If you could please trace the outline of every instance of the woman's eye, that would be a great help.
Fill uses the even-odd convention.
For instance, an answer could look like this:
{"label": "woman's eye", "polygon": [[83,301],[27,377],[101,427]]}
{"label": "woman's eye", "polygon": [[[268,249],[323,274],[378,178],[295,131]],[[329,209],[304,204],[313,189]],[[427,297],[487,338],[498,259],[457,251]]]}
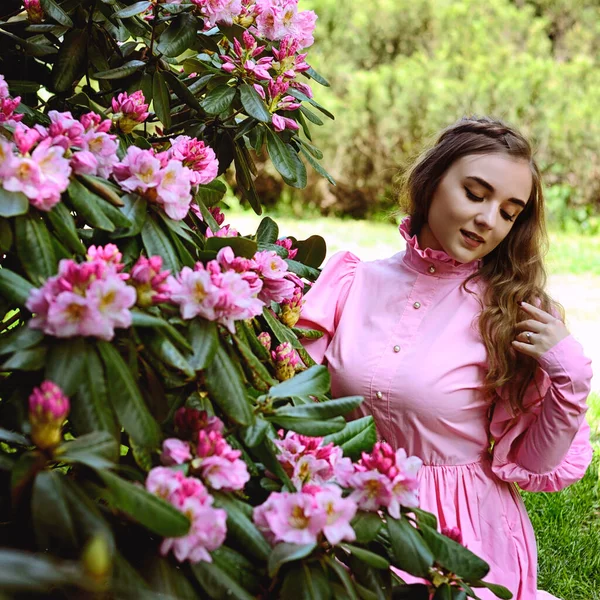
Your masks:
{"label": "woman's eye", "polygon": [[504,219],[508,221],[513,222],[516,216],[510,215],[504,211],[501,211],[501,213]]}
{"label": "woman's eye", "polygon": [[482,197],[480,197],[474,194],[465,186],[464,188],[467,196],[470,200],[474,201],[479,202],[483,201],[485,199]]}

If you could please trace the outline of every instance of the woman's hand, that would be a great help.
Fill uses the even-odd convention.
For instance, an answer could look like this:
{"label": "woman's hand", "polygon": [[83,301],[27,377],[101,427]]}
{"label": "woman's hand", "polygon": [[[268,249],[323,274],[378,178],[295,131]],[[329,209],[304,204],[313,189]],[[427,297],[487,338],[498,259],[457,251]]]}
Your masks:
{"label": "woman's hand", "polygon": [[515,349],[522,353],[538,359],[546,352],[570,334],[562,321],[545,311],[525,302],[521,302],[520,305],[524,312],[528,314],[530,318],[520,322],[516,326],[519,332],[512,344]]}

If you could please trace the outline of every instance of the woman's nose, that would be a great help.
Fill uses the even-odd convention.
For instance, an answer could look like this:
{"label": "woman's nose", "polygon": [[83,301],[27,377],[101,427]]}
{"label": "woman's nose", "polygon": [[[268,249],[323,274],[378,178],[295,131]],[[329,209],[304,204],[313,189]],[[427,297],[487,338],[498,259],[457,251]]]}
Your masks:
{"label": "woman's nose", "polygon": [[491,203],[485,207],[481,207],[481,209],[475,218],[475,223],[479,226],[483,228],[489,229],[493,229],[496,224],[497,219],[498,215],[496,208]]}

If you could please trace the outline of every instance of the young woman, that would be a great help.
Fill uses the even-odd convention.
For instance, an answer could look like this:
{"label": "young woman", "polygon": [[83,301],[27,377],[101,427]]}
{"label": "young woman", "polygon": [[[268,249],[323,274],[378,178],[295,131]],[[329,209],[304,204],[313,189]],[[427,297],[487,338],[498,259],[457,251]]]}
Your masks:
{"label": "young woman", "polygon": [[[516,600],[554,598],[537,590],[537,558],[535,534],[515,484],[527,491],[557,491],[582,478],[593,457],[585,415],[592,374],[590,362],[564,325],[561,308],[546,294],[542,250],[545,234],[542,182],[528,142],[517,131],[491,119],[463,119],[443,132],[435,145],[418,160],[406,178],[405,193],[409,215],[399,227],[407,249],[387,259],[364,263],[347,251],[334,255],[307,296],[299,326],[320,329],[324,336],[305,345],[314,359],[329,366],[334,397],[360,394],[366,398],[354,417],[370,414],[374,417],[380,439],[425,461],[419,473],[421,507],[437,515],[440,527],[461,529],[464,544],[492,567],[486,580],[508,586]],[[494,594],[478,589],[481,599],[495,598]],[[407,582],[420,581],[402,573]]]}

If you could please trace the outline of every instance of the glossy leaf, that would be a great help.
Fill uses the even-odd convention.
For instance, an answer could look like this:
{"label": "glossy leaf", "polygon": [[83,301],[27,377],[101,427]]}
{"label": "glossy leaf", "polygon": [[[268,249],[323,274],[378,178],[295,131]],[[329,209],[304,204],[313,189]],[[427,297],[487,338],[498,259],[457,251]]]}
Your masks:
{"label": "glossy leaf", "polygon": [[199,583],[212,598],[218,598],[234,600],[255,600],[255,596],[249,593],[234,579],[215,563],[208,563],[202,561],[191,565],[191,569]]}
{"label": "glossy leaf", "polygon": [[476,588],[484,587],[488,589],[494,593],[497,597],[503,600],[509,600],[513,598],[513,594],[509,590],[503,586],[497,584],[481,581],[472,581],[469,586]]}
{"label": "glossy leaf", "polygon": [[64,26],[69,28],[73,27],[73,23],[71,19],[65,11],[53,0],[40,0],[40,4],[42,8],[44,13],[50,17],[58,23]]}
{"label": "glossy leaf", "polygon": [[126,514],[132,519],[157,534],[166,537],[176,537],[186,535],[190,527],[190,522],[183,512],[178,510],[165,500],[148,492],[144,489],[108,471],[101,470],[97,473],[106,485],[110,492],[108,499],[110,506]]}
{"label": "glossy leaf", "polygon": [[15,327],[0,336],[0,355],[11,353],[16,351],[30,348],[40,343],[44,337],[44,334],[39,330],[33,329],[26,325],[19,327]]}
{"label": "glossy leaf", "polygon": [[375,424],[372,416],[367,416],[347,422],[345,427],[340,432],[329,435],[325,438],[325,443],[334,443],[342,448],[344,455],[356,460],[359,458],[362,452],[370,452],[377,439]]}
{"label": "glossy leaf", "polygon": [[170,270],[172,274],[178,273],[180,269],[179,264],[179,259],[171,241],[163,230],[154,218],[151,215],[146,221],[141,231],[141,235],[143,244],[148,256],[159,255],[163,258],[163,268]]}
{"label": "glossy leaf", "polygon": [[145,337],[147,348],[162,362],[182,372],[190,379],[194,377],[195,371],[178,349],[165,337],[160,333]]}
{"label": "glossy leaf", "polygon": [[249,403],[246,397],[246,392],[236,367],[225,349],[219,344],[212,362],[205,370],[205,378],[206,386],[212,398],[232,421],[242,425],[250,425],[253,421],[253,414]]}
{"label": "glossy leaf", "polygon": [[264,123],[271,123],[271,115],[265,104],[265,103],[254,87],[246,83],[239,86],[240,94],[240,99],[246,113],[257,120]]}
{"label": "glossy leaf", "polygon": [[44,345],[39,347],[31,348],[17,351],[9,358],[4,362],[0,368],[5,371],[21,370],[24,371],[36,371],[42,368],[45,364],[47,353],[47,349]]}
{"label": "glossy leaf", "polygon": [[12,228],[10,222],[6,219],[0,219],[0,253],[7,254],[10,250],[12,246],[14,239]]}
{"label": "glossy leaf", "polygon": [[96,195],[91,192],[81,183],[74,178],[69,186],[68,192],[71,204],[78,214],[85,219],[87,223],[100,229],[111,232],[115,230],[115,227],[111,220],[104,214],[99,204],[101,201]]}
{"label": "glossy leaf", "polygon": [[60,458],[61,461],[69,463],[80,463],[95,469],[104,469],[113,467],[115,461],[119,454],[119,446],[115,438],[105,431],[99,431],[86,434],[72,440],[64,442],[55,452],[56,456]]}
{"label": "glossy leaf", "polygon": [[320,420],[294,417],[282,416],[275,414],[264,417],[283,427],[304,435],[315,437],[325,436],[329,434],[337,432],[343,429],[345,425],[345,421],[342,417],[338,417],[327,420]]}
{"label": "glossy leaf", "polygon": [[276,222],[269,217],[264,217],[260,223],[256,233],[256,239],[259,244],[273,244],[277,241],[279,234],[279,228]]}
{"label": "glossy leaf", "polygon": [[334,598],[341,600],[360,600],[353,582],[348,571],[339,561],[334,558],[327,556],[325,560],[330,569],[334,572],[342,583],[345,594],[344,596],[341,592],[334,589]]}
{"label": "glossy leaf", "polygon": [[156,71],[153,76],[153,83],[152,87],[153,91],[153,104],[154,110],[158,118],[167,130],[171,125],[170,102],[169,91],[164,76],[160,71]]}
{"label": "glossy leaf", "polygon": [[196,97],[188,87],[186,83],[179,79],[179,77],[170,71],[164,71],[163,74],[168,84],[181,101],[198,111],[202,110],[199,100]]}
{"label": "glossy leaf", "polygon": [[221,249],[228,246],[231,247],[236,256],[247,258],[252,258],[257,250],[257,245],[255,241],[241,237],[219,238],[221,237],[211,237],[206,240],[205,250],[217,252]]}
{"label": "glossy leaf", "polygon": [[0,428],[0,441],[9,443],[10,444],[15,444],[21,446],[27,446],[31,445],[30,441],[26,437],[19,433]]}
{"label": "glossy leaf", "polygon": [[115,207],[123,207],[124,205],[120,193],[121,190],[115,185],[110,183],[105,179],[91,175],[79,175],[78,178],[95,194],[108,202]]}
{"label": "glossy leaf", "polygon": [[60,202],[54,206],[52,210],[46,213],[46,217],[50,222],[60,240],[70,248],[74,252],[78,254],[85,255],[87,250],[81,241],[77,232],[75,222],[71,213],[63,202]]}
{"label": "glossy leaf", "polygon": [[[296,406],[288,405],[278,408],[275,412],[277,416],[312,419],[328,419],[349,413],[361,404],[363,400],[363,396],[353,396],[319,402],[315,401]],[[301,396],[305,394],[292,394],[295,396]]]}
{"label": "glossy leaf", "polygon": [[331,185],[336,186],[336,181],[314,157],[303,147],[301,147],[300,150],[303,154],[309,163],[314,169],[315,171],[323,177],[328,180]]}
{"label": "glossy leaf", "polygon": [[387,519],[387,527],[395,560],[393,565],[413,575],[423,577],[427,576],[429,569],[437,558],[433,553],[426,542],[416,529],[410,524],[406,518],[396,519],[389,517]]}
{"label": "glossy leaf", "polygon": [[303,189],[307,186],[307,172],[304,164],[297,153],[289,145],[290,151],[289,155],[293,166],[293,175],[290,179],[282,175],[285,182],[292,187]]}
{"label": "glossy leaf", "polygon": [[50,347],[45,372],[45,378],[55,382],[64,392],[68,396],[74,395],[84,380],[84,371],[86,352],[86,343],[84,338],[78,337],[66,339],[55,339]]}
{"label": "glossy leaf", "polygon": [[187,360],[196,371],[206,369],[212,362],[219,346],[219,339],[218,337],[216,323],[204,319],[196,318],[191,322],[188,330],[189,334],[189,341],[193,350],[193,355]]}
{"label": "glossy leaf", "polygon": [[381,529],[383,525],[383,519],[376,513],[359,511],[351,522],[351,525],[356,534],[356,541],[359,543],[365,544],[374,540]]}
{"label": "glossy leaf", "polygon": [[308,556],[317,548],[315,543],[302,545],[282,542],[276,545],[271,552],[268,559],[268,572],[270,577],[275,577],[284,564],[304,558]]}
{"label": "glossy leaf", "polygon": [[283,178],[289,181],[293,180],[296,175],[297,164],[293,155],[295,152],[289,145],[283,142],[279,136],[270,129],[267,129],[266,134],[267,146],[267,150],[273,164]]}
{"label": "glossy leaf", "polygon": [[131,60],[118,67],[111,69],[95,73],[92,77],[95,79],[104,80],[109,80],[122,79],[128,77],[142,68],[145,67],[146,63],[139,60]]}
{"label": "glossy leaf", "polygon": [[389,569],[390,564],[383,556],[359,547],[347,543],[343,543],[339,546],[363,562],[377,569]]}
{"label": "glossy leaf", "polygon": [[231,105],[236,94],[236,88],[225,85],[221,85],[214,88],[209,92],[201,103],[203,110],[209,114],[217,115],[226,110]]}
{"label": "glossy leaf", "polygon": [[328,600],[331,596],[331,590],[329,582],[322,569],[317,565],[310,565],[303,563],[292,568],[286,573],[280,595],[280,600]]}
{"label": "glossy leaf", "polygon": [[183,335],[175,327],[165,320],[157,316],[142,312],[138,310],[132,310],[132,325],[136,327],[160,329],[165,333],[184,350],[192,351],[193,349],[191,345]]}
{"label": "glossy leaf", "polygon": [[86,50],[88,39],[86,29],[73,29],[66,34],[56,57],[52,70],[52,85],[54,90],[58,93],[64,93],[72,89],[74,85],[83,74],[85,68],[86,58]]}
{"label": "glossy leaf", "polygon": [[100,341],[97,346],[106,369],[106,375],[110,400],[121,423],[127,432],[139,445],[150,448],[154,448],[158,445],[160,437],[160,430],[157,423],[150,413],[140,393],[139,389],[122,357],[113,345],[107,342]]}
{"label": "glossy leaf", "polygon": [[4,188],[0,186],[0,217],[12,217],[27,213],[29,206],[29,199],[21,192],[13,192],[5,190]]}
{"label": "glossy leaf", "polygon": [[327,249],[325,239],[318,235],[313,235],[305,240],[298,241],[297,244],[298,252],[295,259],[297,261],[314,268],[319,268],[325,259]]}
{"label": "glossy leaf", "polygon": [[116,231],[110,235],[111,239],[117,239],[135,236],[140,233],[148,215],[147,206],[147,200],[143,197],[134,193],[130,193],[121,198],[124,206],[121,210],[122,214],[130,221],[132,225],[121,231]]}
{"label": "glossy leaf", "polygon": [[34,286],[28,281],[19,275],[6,268],[0,268],[0,295],[6,299],[6,300],[19,306],[24,306]]}
{"label": "glossy leaf", "polygon": [[198,20],[192,14],[184,13],[174,19],[166,30],[160,36],[157,47],[157,51],[169,57],[176,57],[183,53],[193,42],[197,35],[198,25]]}
{"label": "glossy leaf", "polygon": [[34,213],[15,217],[15,234],[16,250],[24,270],[31,281],[38,285],[42,283],[56,272],[56,259],[50,236],[44,221]]}
{"label": "glossy leaf", "polygon": [[152,6],[152,2],[148,1],[139,1],[129,6],[119,10],[114,13],[112,17],[121,19],[128,18],[142,13]]}
{"label": "glossy leaf", "polygon": [[328,371],[326,367],[321,365],[317,365],[295,375],[293,378],[273,386],[269,391],[269,396],[273,398],[285,398],[295,396],[321,395],[326,393],[330,390],[331,379]]}

